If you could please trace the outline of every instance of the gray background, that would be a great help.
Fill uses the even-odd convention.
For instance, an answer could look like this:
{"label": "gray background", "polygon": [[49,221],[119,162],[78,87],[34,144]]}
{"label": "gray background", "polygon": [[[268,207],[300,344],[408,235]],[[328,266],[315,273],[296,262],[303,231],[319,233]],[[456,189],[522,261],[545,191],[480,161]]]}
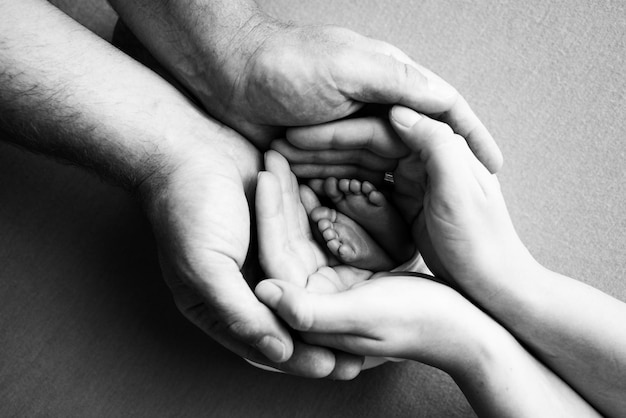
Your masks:
{"label": "gray background", "polygon": [[[364,373],[353,382],[314,381],[259,372],[208,339],[179,315],[161,279],[150,230],[132,197],[82,171],[0,143],[0,400],[0,416],[284,416],[295,417],[324,416],[366,417],[391,416],[449,417],[474,415],[450,378],[434,369],[413,363],[391,364]],[[546,266],[591,284],[616,297],[626,301],[626,226],[625,111],[626,11],[622,1],[352,1],[261,0],[260,4],[273,15],[300,23],[335,23],[396,45],[458,87],[495,136],[506,158],[500,179],[516,227],[532,253]],[[56,1],[104,38],[110,37],[115,16],[101,0],[90,0],[71,7]]]}

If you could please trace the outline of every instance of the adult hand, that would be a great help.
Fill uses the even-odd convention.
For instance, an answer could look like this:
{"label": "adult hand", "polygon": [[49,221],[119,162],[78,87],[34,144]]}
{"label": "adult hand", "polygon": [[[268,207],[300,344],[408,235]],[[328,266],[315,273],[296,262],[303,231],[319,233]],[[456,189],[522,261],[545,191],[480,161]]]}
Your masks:
{"label": "adult hand", "polygon": [[[48,3],[37,0],[24,0],[20,2],[0,2],[0,16],[17,24],[2,29],[0,85],[0,126],[16,134],[10,138],[21,146],[46,154],[51,154],[92,169],[105,178],[139,192],[155,232],[164,274],[182,311],[211,336],[240,355],[300,375],[342,377],[346,361],[338,360],[330,350],[317,350],[301,344],[293,345],[288,331],[267,307],[257,300],[246,281],[258,278],[258,273],[244,266],[250,242],[250,218],[246,194],[252,196],[260,160],[259,152],[240,135],[210,119],[167,82],[92,34]],[[257,258],[252,250],[251,261]]]}
{"label": "adult hand", "polygon": [[391,124],[403,141],[415,152],[422,169],[417,171],[420,175],[411,180],[411,170],[404,170],[401,178],[406,180],[405,190],[399,190],[399,195],[410,202],[412,190],[421,190],[423,204],[412,204],[417,215],[414,222],[420,242],[418,246],[422,251],[426,262],[436,274],[451,280],[467,291],[485,281],[495,283],[504,279],[511,280],[511,272],[516,270],[519,275],[527,274],[536,264],[518,237],[510,219],[496,176],[490,173],[473,155],[462,137],[454,133],[450,127],[404,107],[395,106],[390,113]]}
{"label": "adult hand", "polygon": [[370,182],[378,186],[382,184],[384,173],[394,171],[398,164],[398,160],[409,155],[410,151],[397,135],[385,118],[372,116],[351,118],[312,126],[288,129],[284,139],[273,140],[271,147],[287,158],[293,171],[298,177],[309,179],[334,177],[339,178],[353,178]]}
{"label": "adult hand", "polygon": [[[377,274],[364,281],[354,280],[343,281],[339,266],[328,268],[322,252],[315,248],[304,213],[297,200],[297,184],[286,163],[270,154],[275,162],[266,164],[270,173],[263,173],[259,183],[257,201],[261,254],[268,273],[277,278],[260,282],[255,291],[260,300],[276,311],[291,327],[302,332],[306,341],[362,355],[389,356],[414,359],[442,369],[452,376],[480,416],[597,415],[593,408],[559,377],[532,356],[500,325],[453,289],[422,276],[402,272]],[[450,257],[458,257],[461,262],[451,264],[450,270],[455,274],[468,269],[457,283],[468,285],[471,274],[487,274],[490,262],[497,267],[500,261],[489,257],[494,245],[514,244],[497,199],[489,202],[489,184],[478,187],[486,170],[469,151],[461,138],[446,139],[451,133],[438,125],[415,126],[413,112],[406,115],[398,108],[393,111],[394,123],[407,123],[410,132],[401,131],[416,152],[400,163],[397,188],[407,194],[413,185],[422,192],[401,201],[407,215],[414,214],[414,227],[426,226],[422,232],[441,234],[427,260],[439,262],[441,250],[453,252],[440,258],[450,264]],[[482,225],[490,221],[504,229],[499,237],[491,228],[484,239],[491,242],[481,244],[479,236],[471,230],[472,217]],[[468,257],[476,259],[478,265],[472,270]],[[521,325],[535,335],[538,329]],[[304,205],[308,198],[306,193],[301,193]],[[473,179],[471,168],[480,172]],[[426,234],[425,238],[419,237],[433,247]],[[296,282],[308,280],[306,287]],[[531,346],[542,345],[531,339]],[[498,272],[506,278],[506,270]],[[557,329],[549,335],[559,335]]]}
{"label": "adult hand", "polygon": [[[497,267],[490,260],[500,255],[503,263],[511,261],[503,253],[512,254],[508,249],[520,241],[515,234],[499,190],[497,180],[472,154],[464,139],[445,124],[423,116],[420,132],[403,127],[392,117],[390,122],[371,117],[343,120],[315,126],[290,130],[287,135],[301,142],[310,142],[343,148],[343,153],[356,164],[351,165],[321,157],[333,152],[325,150],[314,161],[314,153],[297,151],[284,142],[275,143],[275,147],[282,150],[294,163],[294,171],[309,178],[342,175],[365,174],[382,181],[384,171],[361,157],[363,144],[380,156],[399,157],[394,170],[394,185],[391,191],[392,200],[411,226],[419,250],[430,269],[440,278],[451,279],[458,273],[471,280],[472,274]],[[445,182],[446,188],[438,187],[436,194],[431,193],[435,185],[430,177],[444,175],[459,180],[455,183]],[[426,157],[431,149],[441,156],[439,170],[434,172]],[[482,202],[478,198],[486,193],[476,193],[478,180],[490,191],[488,201]],[[418,114],[403,107],[394,107],[391,115]],[[459,232],[467,232],[472,237],[451,236],[451,231],[443,230],[446,226]],[[478,265],[475,256],[481,255],[482,264]],[[444,244],[441,237],[451,237]],[[444,211],[448,206],[454,210]],[[464,242],[468,247],[461,247]]]}
{"label": "adult hand", "polygon": [[[314,341],[319,344],[365,355],[398,357],[414,359],[449,370],[466,360],[469,347],[479,346],[493,327],[483,314],[457,292],[427,276],[408,273],[379,273],[373,276],[370,272],[341,265],[330,266],[328,257],[312,237],[306,212],[320,203],[306,186],[299,187],[285,159],[278,153],[271,151],[266,154],[266,171],[259,174],[256,204],[259,239],[259,254],[263,267],[271,279],[262,281],[255,290],[257,296],[280,315],[294,329],[303,332],[308,341]],[[458,345],[457,341],[464,341],[467,345]]]}
{"label": "adult hand", "polygon": [[[264,269],[269,276],[294,285],[308,291],[328,294],[345,291],[357,283],[363,282],[372,276],[372,272],[344,265],[338,265],[336,261],[329,257],[312,235],[307,214],[320,204],[313,192],[305,186],[298,188],[298,184],[285,159],[276,152],[271,151],[266,154],[266,171],[260,174],[258,183],[256,204],[259,239],[259,256]],[[352,361],[354,367],[350,371],[346,366],[343,375],[354,377],[360,370],[362,364],[366,368],[379,364],[383,359],[366,358],[364,364],[362,357],[356,357],[340,352],[334,354],[343,361]],[[313,335],[301,334],[303,341],[320,345]]]}
{"label": "adult hand", "polygon": [[249,254],[250,230],[250,217],[246,193],[253,198],[256,175],[261,166],[258,150],[227,127],[214,133],[212,143],[196,147],[187,160],[180,161],[170,171],[158,174],[143,183],[140,190],[157,240],[163,273],[178,307],[185,316],[218,342],[245,358],[293,374],[312,377],[352,378],[360,369],[360,361],[351,356],[335,353],[327,349],[292,340],[290,333],[268,308],[257,300],[250,288],[262,274],[248,265],[250,260],[256,260],[256,253]]}
{"label": "adult hand", "polygon": [[415,360],[441,369],[455,376],[470,367],[482,355],[481,351],[502,338],[502,330],[487,316],[456,291],[428,276],[403,272],[393,273],[378,273],[369,280],[357,283],[338,292],[326,293],[304,288],[282,280],[264,280],[257,285],[255,292],[259,299],[276,311],[292,328],[308,334],[317,343],[345,351],[369,356],[390,357]]}
{"label": "adult hand", "polygon": [[308,213],[320,204],[312,190],[305,186],[299,187],[297,180],[285,158],[275,151],[268,151],[265,156],[265,167],[267,171],[260,173],[256,197],[257,225],[259,236],[259,256],[262,266],[268,275],[319,292],[335,292],[343,290],[358,282],[368,279],[372,275],[371,271],[340,265],[328,255],[321,245],[315,241],[309,225]]}
{"label": "adult hand", "polygon": [[130,2],[115,0],[111,3],[139,38],[166,68],[196,96],[209,112],[262,147],[266,147],[270,140],[280,136],[283,127],[317,124],[343,118],[362,108],[364,103],[394,104],[399,103],[443,120],[467,140],[473,151],[490,170],[497,171],[502,164],[502,157],[490,134],[457,91],[435,74],[411,60],[405,53],[387,43],[365,37],[347,29],[331,26],[304,26],[286,25],[262,13],[252,0],[202,2],[198,0],[182,3],[178,2],[137,0]]}

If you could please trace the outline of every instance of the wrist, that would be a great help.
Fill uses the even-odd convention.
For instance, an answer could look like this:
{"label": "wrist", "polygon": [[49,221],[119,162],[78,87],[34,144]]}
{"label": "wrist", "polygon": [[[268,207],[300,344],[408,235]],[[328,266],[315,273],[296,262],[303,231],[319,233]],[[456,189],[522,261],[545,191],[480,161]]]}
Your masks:
{"label": "wrist", "polygon": [[144,171],[148,174],[136,185],[137,194],[149,213],[154,209],[159,201],[167,200],[175,188],[186,185],[190,179],[227,178],[242,186],[249,200],[253,197],[257,174],[262,166],[261,154],[251,143],[231,129],[210,118],[191,106],[180,109],[180,115],[168,115],[168,119],[173,123],[161,128],[160,145],[150,159],[150,169]]}
{"label": "wrist", "polygon": [[279,22],[263,12],[257,5],[255,1],[247,0],[230,1],[226,0],[193,0],[185,2],[173,2],[162,0],[136,0],[132,2],[117,0],[108,0],[137,38],[143,43],[164,67],[179,81],[192,91],[206,106],[208,101],[227,99],[233,85],[240,77],[247,62],[268,36],[282,26]]}
{"label": "wrist", "polygon": [[448,354],[439,363],[434,365],[447,373],[456,380],[465,379],[469,376],[477,376],[476,373],[484,373],[490,366],[506,357],[507,353],[511,348],[510,342],[511,336],[500,325],[479,309],[472,305],[472,310],[463,315],[464,319],[462,324],[463,328],[460,334],[455,339],[456,344],[452,345]]}
{"label": "wrist", "polygon": [[482,259],[480,263],[475,263],[480,266],[459,278],[455,277],[455,282],[471,300],[491,313],[510,303],[509,297],[525,291],[532,291],[536,279],[540,274],[542,267],[533,257],[514,232],[509,239],[499,242],[496,247],[492,246],[486,248],[485,254],[490,254]]}
{"label": "wrist", "polygon": [[237,96],[241,86],[249,82],[248,78],[256,56],[261,54],[268,39],[288,26],[259,10],[248,10],[229,25],[216,24],[218,29],[197,30],[190,34],[191,53],[186,56],[182,62],[171,69],[177,79],[185,85],[199,100],[210,113],[219,119],[228,121],[232,125],[238,125],[239,110],[232,104],[250,98]]}
{"label": "wrist", "polygon": [[500,320],[514,316],[525,315],[519,311],[521,306],[534,306],[533,300],[540,296],[537,291],[542,288],[542,278],[546,273],[546,269],[536,261],[520,241],[517,251],[509,251],[510,257],[503,257],[497,270],[476,280],[469,286],[463,286],[464,291],[481,307]]}

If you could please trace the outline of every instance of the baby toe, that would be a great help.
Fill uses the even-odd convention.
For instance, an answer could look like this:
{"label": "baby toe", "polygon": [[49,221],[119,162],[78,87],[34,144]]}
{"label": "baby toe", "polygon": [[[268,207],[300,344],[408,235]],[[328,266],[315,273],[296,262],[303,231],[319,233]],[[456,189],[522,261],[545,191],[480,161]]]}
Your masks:
{"label": "baby toe", "polygon": [[311,219],[315,222],[318,223],[323,220],[329,220],[335,222],[337,214],[335,210],[324,206],[320,206],[313,209],[310,214]]}
{"label": "baby toe", "polygon": [[344,262],[349,263],[357,259],[357,254],[353,247],[347,244],[343,244],[338,248],[337,252],[340,259]]}
{"label": "baby toe", "polygon": [[340,181],[339,179],[338,186],[339,190],[345,194],[349,194],[351,193],[350,188],[350,180],[348,179],[341,179]]}
{"label": "baby toe", "polygon": [[335,230],[331,227],[329,228],[320,229],[320,230],[324,239],[328,242],[330,241],[337,240],[338,236]]}
{"label": "baby toe", "polygon": [[359,195],[361,194],[361,183],[359,180],[353,179],[351,181],[350,179],[349,189],[352,194]]}
{"label": "baby toe", "polygon": [[384,206],[386,203],[386,199],[382,193],[376,190],[374,190],[368,195],[368,199],[371,204],[378,206]]}
{"label": "baby toe", "polygon": [[362,184],[361,189],[362,193],[367,194],[369,194],[377,190],[375,186],[371,183],[368,181],[364,181]]}
{"label": "baby toe", "polygon": [[340,256],[339,251],[339,250],[342,246],[341,242],[337,239],[327,240],[327,246],[331,253],[337,256]]}

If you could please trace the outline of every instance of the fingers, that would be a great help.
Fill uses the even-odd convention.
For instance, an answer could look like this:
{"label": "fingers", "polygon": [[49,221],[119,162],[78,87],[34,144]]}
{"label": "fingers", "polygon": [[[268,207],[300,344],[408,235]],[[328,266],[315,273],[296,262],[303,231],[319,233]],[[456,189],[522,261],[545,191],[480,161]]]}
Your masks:
{"label": "fingers", "polygon": [[[250,313],[244,316],[245,320],[240,320],[229,325],[230,319],[225,319],[221,313],[204,303],[199,295],[180,281],[172,287],[174,298],[179,309],[188,319],[222,345],[244,358],[290,374],[311,378],[329,378],[343,380],[353,379],[361,372],[362,358],[355,356],[333,351],[327,348],[296,341],[288,345],[291,349],[285,350],[285,356],[278,355],[282,352],[280,345],[272,347],[274,343],[270,340],[262,342],[263,338],[254,338],[274,331],[263,326],[264,319],[262,311],[257,313],[255,305],[251,306]],[[286,355],[290,357],[285,361]]]}
{"label": "fingers", "polygon": [[426,76],[414,66],[397,60],[391,56],[379,54],[372,51],[351,50],[342,55],[343,61],[339,61],[338,73],[335,78],[340,89],[347,96],[360,102],[389,104],[400,103],[406,104],[419,109],[426,113],[439,113],[448,109],[458,94],[450,85],[433,85]]}
{"label": "fingers", "polygon": [[[298,148],[284,139],[272,141],[271,148],[277,151],[287,159],[292,166],[296,164],[333,165],[355,165],[369,168],[373,170],[383,171],[392,171],[397,164],[396,159],[382,157],[366,149],[356,149],[352,150],[336,149],[330,149],[307,150]],[[315,126],[310,129],[315,131],[319,126]],[[317,142],[321,137],[317,137]]]}
{"label": "fingers", "polygon": [[282,205],[284,209],[282,214],[286,225],[285,231],[292,242],[296,242],[300,238],[300,228],[298,215],[299,205],[298,184],[289,166],[289,163],[280,154],[270,151],[265,154],[265,167],[267,171],[273,174],[278,181],[280,187],[276,190],[279,194],[273,195],[273,199],[282,198]]}
{"label": "fingers", "polygon": [[309,186],[301,185],[300,188],[300,196],[307,215],[310,215],[313,209],[318,208],[316,207],[322,206],[317,196],[313,190]]}
{"label": "fingers", "polygon": [[[257,191],[257,200],[260,204],[258,223],[261,261],[268,274],[305,286],[309,274],[313,272],[326,261],[325,255],[314,242],[304,208],[301,203],[297,180],[291,171],[288,162],[278,153],[274,151],[268,151],[265,156],[265,161],[267,172],[260,176]],[[281,200],[281,205],[275,202]],[[283,211],[277,212],[281,207]]]}
{"label": "fingers", "polygon": [[481,165],[471,153],[463,138],[453,132],[448,125],[431,119],[405,107],[395,106],[390,113],[390,119],[394,128],[407,145],[417,152],[424,163],[429,178],[434,189],[439,189],[444,186],[446,190],[455,190],[463,194],[468,191],[466,185],[471,184],[479,184],[486,181],[492,182],[490,173]]}
{"label": "fingers", "polygon": [[[446,110],[436,115],[436,118],[443,121],[452,127],[453,131],[465,139],[472,151],[488,170],[495,174],[502,167],[503,161],[503,157],[501,152],[495,141],[484,125],[473,111],[463,96],[457,93],[455,100],[450,102],[450,104]],[[414,64],[419,71],[426,75],[435,90],[442,89],[447,90],[450,85],[439,76],[428,69],[418,64]],[[422,111],[419,108],[408,106],[418,111]],[[405,103],[399,102],[399,104],[408,105]]]}
{"label": "fingers", "polygon": [[462,96],[448,83],[431,71],[417,64],[398,49],[382,42],[365,39],[371,44],[370,50],[352,51],[344,57],[347,62],[339,60],[338,65],[339,69],[338,85],[348,97],[366,103],[400,104],[426,114],[436,115],[450,125],[454,131],[465,138],[482,163],[492,172],[497,172],[502,164],[502,155],[493,138]]}
{"label": "fingers", "polygon": [[306,281],[305,272],[301,271],[298,264],[293,269],[291,264],[283,265],[285,249],[289,246],[288,239],[287,224],[285,220],[281,186],[276,176],[269,172],[260,172],[258,178],[256,193],[256,204],[257,228],[259,247],[259,259],[264,270],[270,274],[274,275],[283,269],[285,280],[290,278],[305,283]]}
{"label": "fingers", "polygon": [[163,271],[178,307],[192,322],[227,348],[243,356],[258,356],[258,352],[262,353],[265,361],[280,363],[289,359],[293,352],[293,342],[289,333],[271,311],[257,299],[248,286],[235,263],[231,259],[215,252],[208,252],[203,261],[204,268],[195,267],[205,280],[188,285],[179,280],[166,262],[163,266]]}
{"label": "fingers", "polygon": [[301,287],[279,280],[264,280],[256,287],[255,292],[258,298],[269,307],[277,311],[280,317],[284,319],[292,328],[301,331],[321,333],[353,333],[358,326],[359,306],[348,296],[344,293],[312,293]]}
{"label": "fingers", "polygon": [[293,166],[294,173],[299,177],[305,179],[320,179],[332,177],[341,178],[350,178],[369,182],[380,188],[384,185],[385,171],[374,171],[362,167],[351,165],[325,165],[303,164],[297,164]]}
{"label": "fingers", "polygon": [[[381,157],[389,159],[395,159],[405,156],[409,151],[386,121],[380,118],[369,117],[354,119],[346,119],[309,127],[289,129],[286,134],[287,141],[299,149],[312,151],[327,150],[361,150],[365,149]],[[318,161],[308,161],[312,163],[318,163]],[[357,160],[359,164],[363,160]],[[351,156],[355,155],[347,153]]]}
{"label": "fingers", "polygon": [[463,97],[459,96],[458,100],[455,103],[449,110],[440,115],[440,118],[452,126],[459,135],[463,136],[474,154],[492,174],[499,171],[503,164],[503,157],[499,148],[486,128],[472,111],[468,103]]}
{"label": "fingers", "polygon": [[363,363],[363,358],[359,356],[332,350],[325,346],[313,345],[299,341],[294,341],[294,351],[292,356],[288,361],[277,364],[263,359],[244,357],[255,366],[263,368],[259,365],[267,366],[272,370],[309,378],[327,378],[335,380],[350,380],[355,378],[359,374],[362,369]]}

